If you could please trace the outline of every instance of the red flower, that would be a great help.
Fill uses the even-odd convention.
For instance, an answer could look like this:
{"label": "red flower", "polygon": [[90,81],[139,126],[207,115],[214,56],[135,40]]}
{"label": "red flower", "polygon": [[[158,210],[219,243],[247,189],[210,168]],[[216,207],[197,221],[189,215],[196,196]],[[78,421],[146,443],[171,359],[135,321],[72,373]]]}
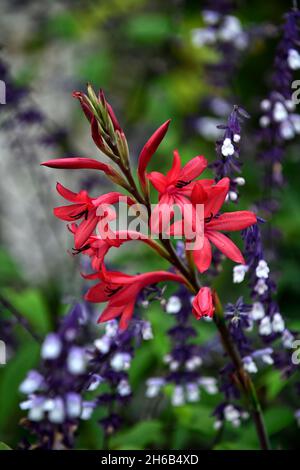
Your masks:
{"label": "red flower", "polygon": [[197,295],[195,297],[192,303],[192,312],[193,314],[196,318],[198,320],[204,316],[207,316],[212,318],[214,313],[215,308],[213,302],[213,298],[211,290],[209,287],[202,287],[199,291]]}
{"label": "red flower", "polygon": [[161,218],[164,211],[163,205],[171,206],[176,205],[182,208],[186,204],[190,204],[190,201],[186,198],[190,197],[194,184],[193,180],[199,176],[200,176],[207,166],[207,160],[202,156],[197,156],[188,162],[185,166],[181,168],[181,162],[179,154],[175,149],[172,167],[166,175],[158,172],[152,172],[146,176],[159,193],[159,202],[152,214],[151,221],[151,227],[154,232],[161,231]]}
{"label": "red flower", "polygon": [[[103,195],[97,198],[89,198],[87,191],[82,190],[78,193],[74,193],[59,183],[57,183],[57,190],[59,194],[72,204],[65,206],[56,207],[54,210],[54,215],[59,218],[66,221],[73,221],[83,219],[76,230],[75,237],[75,248],[80,249],[86,242],[95,229],[98,223],[106,214],[101,216],[97,215],[97,209],[102,205],[106,206],[107,205],[113,204],[119,201],[120,197],[124,198],[123,194],[116,192],[111,192]],[[135,202],[127,197],[128,204],[132,204]]]}
{"label": "red flower", "polygon": [[126,329],[133,314],[136,299],[140,291],[147,285],[169,280],[177,282],[184,283],[184,279],[179,275],[163,271],[150,272],[136,275],[129,275],[118,272],[108,272],[102,264],[102,269],[100,273],[84,276],[89,279],[101,278],[101,282],[90,288],[85,297],[86,300],[92,302],[109,302],[99,318],[98,322],[105,322],[118,317],[121,317],[119,326],[122,330]]}
{"label": "red flower", "polygon": [[[198,204],[204,204],[204,228],[203,245],[201,249],[196,249],[192,250],[193,257],[196,265],[201,273],[205,272],[209,268],[212,258],[211,242],[226,256],[237,263],[246,264],[243,256],[238,247],[226,236],[219,231],[235,231],[244,229],[256,223],[257,221],[256,216],[253,212],[245,211],[228,212],[220,215],[218,214],[224,202],[229,189],[230,182],[229,178],[224,178],[213,186],[212,180],[198,181],[194,186],[191,196],[191,201],[194,206]],[[190,225],[191,233],[195,232],[196,228],[195,223],[196,211],[190,211],[191,216],[189,220],[185,220],[185,224]],[[182,234],[182,221],[178,221],[173,225],[171,233],[178,234],[178,228]]]}
{"label": "red flower", "polygon": [[159,127],[149,139],[144,146],[139,156],[138,165],[138,174],[140,181],[141,185],[145,190],[146,186],[146,169],[153,155],[156,151],[158,147],[163,139],[168,129],[171,120],[168,120]]}

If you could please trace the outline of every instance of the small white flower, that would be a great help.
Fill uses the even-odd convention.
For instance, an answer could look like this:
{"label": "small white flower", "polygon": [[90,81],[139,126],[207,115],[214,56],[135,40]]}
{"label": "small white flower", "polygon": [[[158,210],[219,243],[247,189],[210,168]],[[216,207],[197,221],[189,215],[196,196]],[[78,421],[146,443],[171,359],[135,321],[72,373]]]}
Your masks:
{"label": "small white flower", "polygon": [[220,18],[220,14],[218,12],[210,10],[204,10],[202,13],[203,19],[207,24],[214,25],[218,22]]}
{"label": "small white flower", "polygon": [[214,31],[210,28],[199,28],[192,30],[192,42],[194,46],[196,46],[200,47],[207,44],[210,45],[210,44],[214,44],[216,40],[216,35]]}
{"label": "small white flower", "polygon": [[219,38],[224,41],[228,42],[234,40],[240,35],[242,34],[242,27],[240,22],[239,19],[233,16],[229,15],[228,15],[226,16],[225,16],[223,24],[219,31]]}
{"label": "small white flower", "polygon": [[273,117],[276,122],[280,122],[285,121],[288,117],[288,113],[285,107],[282,103],[278,101],[278,102],[275,103],[273,111]]}
{"label": "small white flower", "polygon": [[46,337],[42,345],[41,353],[41,357],[44,359],[51,360],[58,358],[61,352],[62,348],[62,343],[60,338],[57,334],[53,333],[49,333]]}
{"label": "small white flower", "polygon": [[256,292],[260,295],[263,295],[268,289],[268,287],[264,279],[258,279],[258,280],[254,288],[255,292]]}
{"label": "small white flower", "polygon": [[287,119],[280,124],[280,129],[279,129],[281,137],[286,140],[291,140],[295,135],[295,129],[291,121]]}
{"label": "small white flower", "polygon": [[254,321],[262,319],[265,315],[263,304],[259,302],[254,302],[252,307],[251,316],[251,317]]}
{"label": "small white flower", "polygon": [[65,409],[63,401],[61,397],[56,397],[54,400],[54,405],[52,409],[48,412],[48,418],[50,422],[55,423],[61,423],[64,421],[65,417]]}
{"label": "small white flower", "polygon": [[240,418],[240,414],[238,410],[232,405],[227,405],[224,409],[224,416],[227,421],[231,422],[235,422],[239,420]]}
{"label": "small white flower", "polygon": [[227,156],[233,155],[235,151],[234,147],[230,138],[225,138],[222,145],[221,149],[222,155]]}
{"label": "small white flower", "polygon": [[195,402],[199,401],[200,396],[199,387],[196,383],[188,383],[186,386],[186,391],[187,401],[190,402]]}
{"label": "small white flower", "polygon": [[179,362],[175,361],[171,361],[169,364],[170,369],[171,371],[175,371],[178,370],[179,366]]}
{"label": "small white flower", "polygon": [[110,339],[108,336],[105,335],[100,338],[96,339],[94,342],[94,344],[97,350],[98,350],[103,354],[107,354],[110,349],[111,340]]}
{"label": "small white flower", "polygon": [[126,396],[130,395],[131,391],[130,385],[126,379],[124,379],[120,381],[117,387],[117,390],[120,396]]}
{"label": "small white flower", "polygon": [[95,406],[96,405],[92,402],[87,402],[87,401],[82,403],[82,410],[80,418],[83,420],[89,420],[94,410]]}
{"label": "small white flower", "polygon": [[71,374],[78,375],[84,373],[86,369],[86,360],[85,351],[82,347],[73,346],[70,350],[67,359],[67,367],[68,369]]}
{"label": "small white flower", "polygon": [[20,384],[19,391],[22,393],[27,394],[31,394],[35,392],[40,388],[42,384],[44,379],[42,375],[33,369],[32,371],[29,371],[24,381]]}
{"label": "small white flower", "polygon": [[173,406],[181,406],[185,403],[184,390],[182,386],[180,386],[176,385],[173,392],[171,401]]}
{"label": "small white flower", "polygon": [[251,357],[249,356],[247,356],[243,358],[243,364],[246,371],[250,373],[257,373],[258,371],[257,367],[255,363]]}
{"label": "small white flower", "polygon": [[238,194],[234,191],[229,191],[228,195],[228,199],[233,202],[235,202],[238,198]]}
{"label": "small white flower", "polygon": [[256,276],[261,279],[267,279],[269,275],[270,270],[266,261],[264,260],[260,260],[256,268]]}
{"label": "small white flower", "polygon": [[185,365],[185,369],[191,371],[195,370],[196,369],[202,365],[202,360],[199,356],[195,356],[186,361]]}
{"label": "small white flower", "polygon": [[125,353],[117,352],[112,358],[110,362],[112,368],[117,371],[126,370],[130,369],[131,357],[128,353]]}
{"label": "small white flower", "polygon": [[269,126],[270,124],[270,119],[269,117],[264,115],[263,117],[262,115],[259,121],[259,123],[262,128],[265,128]]}
{"label": "small white flower", "polygon": [[222,426],[222,424],[223,424],[221,420],[218,420],[214,422],[213,427],[215,430],[219,430]]}
{"label": "small white flower", "polygon": [[289,67],[293,70],[295,70],[300,69],[300,56],[299,52],[295,49],[290,49],[288,52],[288,56],[287,60]]}
{"label": "small white flower", "polygon": [[218,393],[217,382],[215,378],[211,377],[201,377],[198,382],[199,384],[208,394],[213,395],[217,393]]}
{"label": "small white flower", "polygon": [[271,355],[272,354],[264,353],[262,356],[262,360],[265,364],[269,365],[273,365],[274,363],[274,361]]}
{"label": "small white flower", "polygon": [[285,324],[283,319],[280,313],[275,313],[272,319],[272,325],[273,331],[277,333],[281,333],[283,332],[285,328]]}
{"label": "small white flower", "polygon": [[175,296],[171,296],[168,301],[166,305],[166,312],[169,314],[177,314],[180,310],[182,307],[182,303],[179,297]]}
{"label": "small white flower", "polygon": [[291,113],[290,118],[292,122],[296,133],[299,134],[300,132],[300,115],[298,114],[292,114]]}
{"label": "small white flower", "polygon": [[271,334],[272,332],[272,325],[269,317],[265,316],[261,321],[259,327],[259,334],[263,336],[267,336]]}
{"label": "small white flower", "polygon": [[80,416],[81,412],[81,397],[80,395],[76,393],[71,392],[67,394],[66,401],[66,409],[67,415],[71,418],[76,418]]}
{"label": "small white flower", "polygon": [[117,334],[118,330],[118,321],[116,320],[112,320],[105,323],[105,332],[106,336],[110,337],[114,337]]}
{"label": "small white flower", "polygon": [[149,398],[153,398],[157,396],[160,392],[161,389],[165,383],[164,379],[160,378],[149,378],[146,383],[147,387],[146,392],[146,397]]}
{"label": "small white flower", "polygon": [[285,104],[286,108],[290,111],[294,111],[295,109],[295,102],[294,104],[293,100],[289,99],[291,100],[285,100]]}
{"label": "small white flower", "polygon": [[240,283],[244,281],[245,275],[249,268],[247,265],[235,265],[233,269],[233,283]]}
{"label": "small white flower", "polygon": [[235,183],[239,186],[244,186],[245,184],[245,179],[242,177],[236,177],[234,180]]}
{"label": "small white flower", "polygon": [[300,428],[300,409],[298,410],[296,410],[294,415],[296,419],[297,423],[297,424]]}
{"label": "small white flower", "polygon": [[147,341],[153,339],[154,337],[152,329],[151,324],[150,322],[144,322],[142,328],[142,336],[145,341]]}
{"label": "small white flower", "polygon": [[91,383],[90,384],[88,387],[88,391],[93,391],[97,389],[98,387],[104,380],[101,376],[97,374],[93,374]]}
{"label": "small white flower", "polygon": [[287,329],[285,329],[282,334],[282,342],[284,347],[288,349],[294,348],[293,347],[293,345],[294,337],[291,332]]}
{"label": "small white flower", "polygon": [[264,99],[260,104],[262,111],[269,111],[271,108],[271,104],[270,100],[266,99]]}
{"label": "small white flower", "polygon": [[241,139],[241,135],[239,134],[234,134],[233,139],[233,140],[235,143],[239,143]]}

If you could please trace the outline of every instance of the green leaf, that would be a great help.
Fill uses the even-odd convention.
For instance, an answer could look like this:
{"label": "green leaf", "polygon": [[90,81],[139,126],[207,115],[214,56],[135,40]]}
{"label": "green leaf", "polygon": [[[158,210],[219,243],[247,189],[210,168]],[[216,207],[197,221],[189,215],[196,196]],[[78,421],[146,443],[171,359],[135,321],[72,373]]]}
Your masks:
{"label": "green leaf", "polygon": [[72,13],[65,11],[61,13],[50,19],[46,27],[47,31],[50,36],[59,37],[65,39],[76,39],[80,35],[81,27],[80,23]]}
{"label": "green leaf", "polygon": [[8,445],[3,442],[0,442],[0,451],[3,450],[12,450]]}
{"label": "green leaf", "polygon": [[33,289],[28,289],[21,292],[16,292],[10,289],[4,291],[8,299],[12,304],[30,323],[34,329],[38,334],[45,334],[51,329],[51,325],[50,318],[47,306],[41,292],[37,290]]}
{"label": "green leaf", "polygon": [[146,43],[153,45],[153,43],[158,43],[162,41],[167,38],[171,34],[172,28],[169,18],[167,16],[160,14],[151,14],[147,13],[132,17],[127,24],[127,32],[128,36],[134,40],[145,44]]}
{"label": "green leaf", "polygon": [[[38,345],[32,341],[21,347],[15,357],[12,358],[7,365],[0,368],[0,401],[1,405],[0,410],[0,429],[1,433],[5,432],[6,426],[9,421],[10,424],[15,418],[18,422],[20,412],[19,408],[19,404],[21,396],[18,390],[20,384],[25,377],[27,371],[31,369],[36,363],[39,356],[39,345]],[[14,425],[17,426],[17,421]]]}
{"label": "green leaf", "polygon": [[187,405],[174,409],[174,413],[175,413],[180,424],[190,430],[196,431],[202,433],[203,435],[213,437],[216,433],[213,427],[214,419],[211,414],[212,414],[212,408],[201,405],[197,405]]}
{"label": "green leaf", "polygon": [[162,423],[157,420],[150,420],[148,421],[141,422],[132,427],[128,430],[120,432],[115,436],[111,438],[110,444],[111,448],[120,450],[121,449],[129,449],[134,450],[139,449],[143,449],[153,444],[161,444],[163,441],[163,434]]}

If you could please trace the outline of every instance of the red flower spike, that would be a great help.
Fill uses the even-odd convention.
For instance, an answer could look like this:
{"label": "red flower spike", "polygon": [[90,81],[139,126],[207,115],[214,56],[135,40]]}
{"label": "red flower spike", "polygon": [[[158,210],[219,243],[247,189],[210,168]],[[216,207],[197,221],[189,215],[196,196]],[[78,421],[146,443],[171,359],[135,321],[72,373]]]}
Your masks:
{"label": "red flower spike", "polygon": [[146,169],[153,155],[156,151],[161,142],[166,134],[171,120],[168,120],[160,126],[149,139],[144,146],[139,156],[138,165],[138,174],[142,187],[145,188],[146,186]]}
{"label": "red flower spike", "polygon": [[212,318],[215,310],[213,299],[212,290],[208,287],[202,287],[199,291],[197,295],[195,297],[192,303],[192,312],[193,314],[196,318],[198,320],[204,316],[208,316],[208,317]]}

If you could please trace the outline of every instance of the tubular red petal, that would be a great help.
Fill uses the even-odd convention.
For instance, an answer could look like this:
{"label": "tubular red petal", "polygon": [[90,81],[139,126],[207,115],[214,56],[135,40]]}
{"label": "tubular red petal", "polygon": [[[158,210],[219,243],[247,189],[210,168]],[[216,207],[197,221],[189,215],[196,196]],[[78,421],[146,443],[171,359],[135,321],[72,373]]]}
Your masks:
{"label": "tubular red petal", "polygon": [[88,218],[80,223],[74,237],[75,244],[75,248],[78,249],[82,247],[90,236],[94,230],[97,224],[98,220],[94,212],[93,214],[89,214]]}
{"label": "tubular red petal", "polygon": [[182,169],[180,173],[180,179],[184,180],[185,181],[191,181],[200,176],[207,166],[209,164],[204,156],[196,156],[187,163]]}
{"label": "tubular red petal", "polygon": [[216,218],[212,220],[207,225],[207,229],[217,230],[232,231],[242,230],[256,223],[257,221],[256,216],[253,212],[247,211],[238,211],[236,212],[231,212],[225,213]]}
{"label": "tubular red petal", "polygon": [[89,289],[85,295],[85,300],[86,300],[90,302],[95,302],[95,303],[99,302],[99,303],[108,301],[109,299],[106,289],[107,289],[107,285],[104,283],[98,283],[93,286]]}
{"label": "tubular red petal", "polygon": [[138,173],[140,181],[144,188],[146,184],[146,169],[153,155],[156,151],[159,145],[163,139],[168,129],[171,120],[168,120],[159,127],[149,139],[144,146],[139,156],[138,169]]}
{"label": "tubular red petal", "polygon": [[201,250],[195,250],[193,251],[193,255],[194,261],[197,267],[200,272],[201,273],[205,272],[210,266],[212,258],[212,253],[211,246],[209,241],[205,236],[203,246]]}
{"label": "tubular red petal", "polygon": [[166,177],[168,184],[171,184],[175,182],[178,178],[180,173],[181,165],[181,161],[180,156],[178,150],[174,150],[173,155],[174,153],[173,164],[172,162],[172,167],[167,174]]}
{"label": "tubular red petal", "polygon": [[167,182],[166,176],[161,173],[155,171],[148,174],[147,173],[147,177],[150,181],[154,187],[159,193],[163,193],[164,192],[166,188]]}
{"label": "tubular red petal", "polygon": [[226,256],[230,259],[240,264],[245,264],[245,261],[241,252],[239,249],[228,237],[221,233],[215,231],[211,231],[206,233],[207,238]]}
{"label": "tubular red petal", "polygon": [[230,179],[226,177],[222,179],[214,186],[208,191],[208,197],[205,203],[204,214],[205,217],[209,217],[218,213],[224,202],[229,189]]}
{"label": "tubular red petal", "polygon": [[58,193],[65,199],[71,202],[78,202],[78,194],[73,192],[59,183],[57,183],[56,188]]}
{"label": "tubular red petal", "polygon": [[103,171],[107,174],[113,174],[114,172],[112,168],[108,165],[104,163],[98,161],[94,159],[88,158],[73,157],[69,158],[54,159],[41,163],[42,166],[46,166],[51,168],[64,169],[94,169],[98,170]]}

